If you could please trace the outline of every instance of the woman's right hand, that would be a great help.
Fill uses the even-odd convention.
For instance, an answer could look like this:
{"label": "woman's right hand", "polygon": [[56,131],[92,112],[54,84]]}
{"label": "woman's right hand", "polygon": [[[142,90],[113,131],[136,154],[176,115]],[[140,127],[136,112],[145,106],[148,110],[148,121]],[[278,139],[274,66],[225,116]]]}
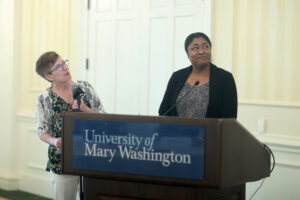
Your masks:
{"label": "woman's right hand", "polygon": [[62,148],[62,138],[60,137],[58,138],[54,138],[53,145],[58,148]]}
{"label": "woman's right hand", "polygon": [[53,145],[58,148],[62,148],[62,139],[61,137],[57,138],[53,137],[48,133],[41,135],[41,140],[49,144]]}

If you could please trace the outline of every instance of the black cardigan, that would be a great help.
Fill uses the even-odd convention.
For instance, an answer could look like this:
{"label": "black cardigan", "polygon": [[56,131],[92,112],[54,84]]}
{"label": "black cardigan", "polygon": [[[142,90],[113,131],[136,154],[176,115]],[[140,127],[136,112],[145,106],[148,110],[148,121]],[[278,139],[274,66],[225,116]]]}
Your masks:
{"label": "black cardigan", "polygon": [[[210,66],[209,96],[209,100],[207,112],[205,118],[237,118],[237,94],[235,82],[233,77],[231,73],[224,70],[218,67],[211,63]],[[173,73],[170,79],[163,99],[159,109],[159,115],[163,115],[176,101],[178,96],[188,77],[192,71],[192,66],[179,70]],[[178,116],[176,106],[165,115],[167,116]]]}

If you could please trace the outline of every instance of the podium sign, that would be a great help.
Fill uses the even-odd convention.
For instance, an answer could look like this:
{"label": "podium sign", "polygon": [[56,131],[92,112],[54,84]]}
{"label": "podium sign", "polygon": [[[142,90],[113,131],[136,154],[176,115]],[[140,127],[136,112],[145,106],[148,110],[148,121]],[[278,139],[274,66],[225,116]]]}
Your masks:
{"label": "podium sign", "polygon": [[97,171],[147,175],[156,176],[204,180],[204,175],[205,136],[205,130],[204,126],[196,125],[186,125],[137,122],[84,120],[73,120],[73,168],[83,170],[93,170]]}

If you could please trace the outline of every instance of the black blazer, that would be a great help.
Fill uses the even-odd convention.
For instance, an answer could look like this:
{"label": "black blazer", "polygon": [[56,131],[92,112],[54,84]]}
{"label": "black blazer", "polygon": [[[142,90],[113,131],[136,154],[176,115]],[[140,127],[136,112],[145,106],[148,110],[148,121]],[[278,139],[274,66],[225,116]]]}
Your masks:
{"label": "black blazer", "polygon": [[[205,118],[237,118],[237,94],[235,82],[233,77],[231,73],[220,68],[211,63],[210,66],[209,96],[209,100],[207,112]],[[166,91],[159,109],[159,115],[162,115],[176,102],[177,98],[189,75],[192,71],[192,66],[179,70],[173,73],[168,83]],[[167,116],[178,116],[176,106],[165,115]]]}

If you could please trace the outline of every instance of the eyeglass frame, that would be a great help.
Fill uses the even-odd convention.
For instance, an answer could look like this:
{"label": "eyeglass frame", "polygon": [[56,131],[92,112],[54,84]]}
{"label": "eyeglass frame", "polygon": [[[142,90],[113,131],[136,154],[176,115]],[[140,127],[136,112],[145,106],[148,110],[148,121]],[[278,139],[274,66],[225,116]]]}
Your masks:
{"label": "eyeglass frame", "polygon": [[61,64],[56,65],[54,69],[49,71],[49,72],[45,74],[45,76],[50,74],[55,71],[61,71],[66,64],[68,67],[69,63],[69,60],[67,59],[65,60],[63,60]]}

